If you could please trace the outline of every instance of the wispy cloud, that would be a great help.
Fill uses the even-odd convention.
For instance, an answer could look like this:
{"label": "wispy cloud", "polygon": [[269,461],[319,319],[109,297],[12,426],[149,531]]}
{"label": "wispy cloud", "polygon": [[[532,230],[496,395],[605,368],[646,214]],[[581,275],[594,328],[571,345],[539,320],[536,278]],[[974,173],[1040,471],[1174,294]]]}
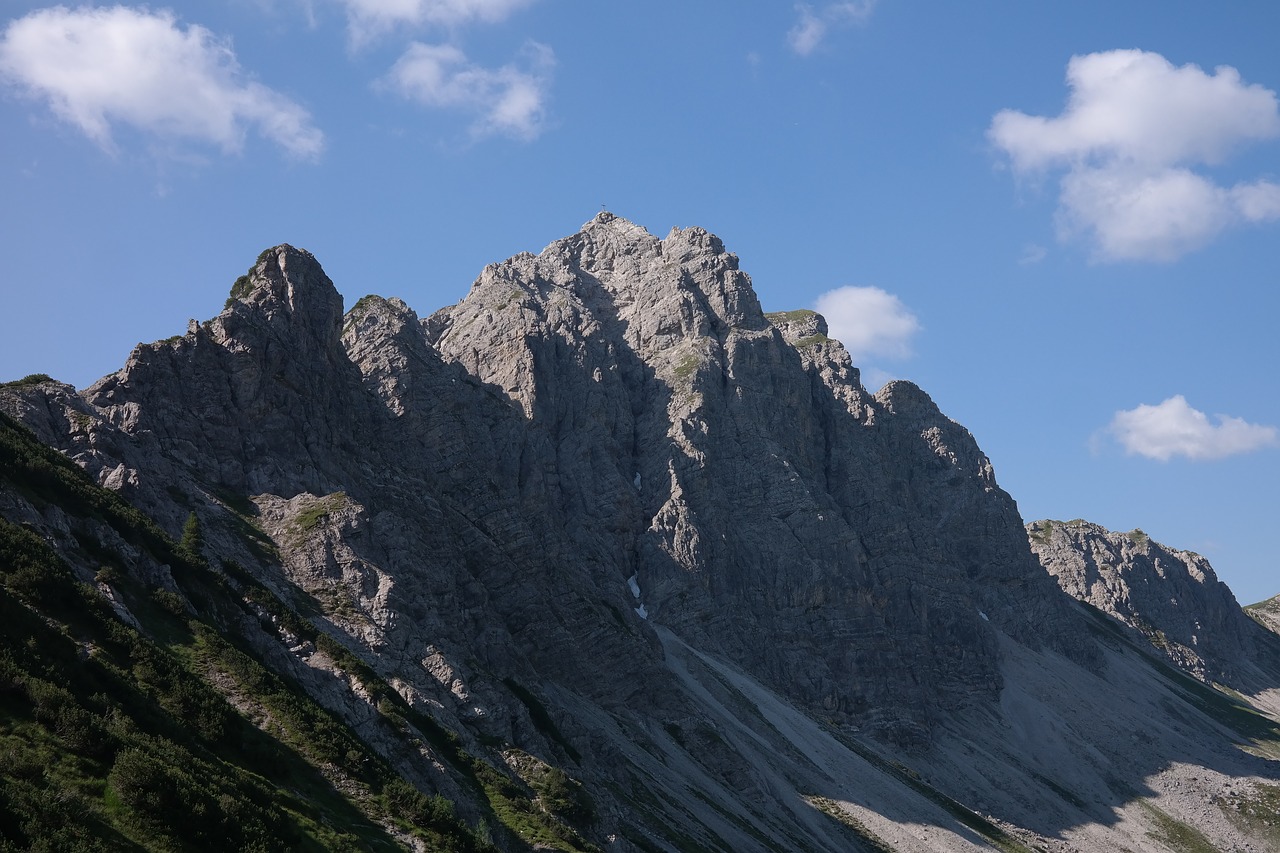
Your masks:
{"label": "wispy cloud", "polygon": [[432,45],[414,42],[388,74],[383,84],[407,98],[429,107],[452,108],[468,111],[477,116],[470,129],[476,137],[503,135],[523,140],[535,139],[545,127],[547,94],[555,61],[554,52],[545,45],[529,41],[522,54],[522,66],[510,64],[497,68],[485,68],[471,63],[461,49],[451,45]]}
{"label": "wispy cloud", "polygon": [[31,97],[45,101],[53,112],[107,150],[114,151],[113,126],[129,126],[168,145],[180,141],[211,143],[230,153],[241,150],[249,127],[302,160],[317,160],[324,149],[324,138],[305,109],[281,94],[251,79],[240,67],[229,42],[196,25],[181,27],[170,11],[153,12],[121,6],[71,9],[59,6],[36,11],[9,24],[0,40],[0,79]]}
{"label": "wispy cloud", "polygon": [[1024,247],[1022,254],[1019,257],[1018,262],[1020,265],[1029,266],[1037,264],[1044,260],[1047,256],[1047,251],[1044,247],[1037,244],[1029,244]]}
{"label": "wispy cloud", "polygon": [[516,11],[532,4],[535,0],[340,0],[347,11],[349,27],[353,41],[360,44],[400,27],[444,26],[453,27],[471,23],[494,23],[504,20]]}
{"label": "wispy cloud", "polygon": [[807,3],[800,3],[796,5],[797,21],[787,35],[787,41],[792,50],[802,56],[807,56],[816,50],[831,30],[866,23],[879,0],[853,0],[853,2],[838,2],[825,4],[817,8]]}
{"label": "wispy cloud", "polygon": [[911,340],[920,328],[919,321],[896,296],[876,287],[846,286],[821,294],[815,302],[815,309],[827,319],[830,336],[840,341],[850,353],[855,362],[870,358],[903,359],[911,356]]}
{"label": "wispy cloud", "polygon": [[1059,213],[1059,234],[1064,240],[1083,234],[1092,242],[1095,257],[1103,261],[1140,260],[1171,261],[1210,242],[1222,231],[1237,224],[1280,219],[1280,185],[1264,180],[1220,186],[1202,168],[1221,165],[1239,148],[1249,143],[1280,137],[1280,109],[1275,92],[1243,81],[1235,68],[1220,65],[1211,75],[1193,64],[1176,67],[1159,54],[1135,50],[1118,50],[1073,57],[1068,64],[1066,79],[1070,92],[1067,108],[1057,117],[1032,116],[1012,109],[995,114],[987,137],[1007,155],[1016,173],[1027,176],[1062,171]]}
{"label": "wispy cloud", "polygon": [[1135,409],[1116,412],[1107,430],[1128,453],[1163,461],[1179,456],[1194,460],[1212,460],[1249,452],[1278,444],[1280,433],[1275,427],[1248,423],[1242,419],[1225,415],[1215,415],[1216,424],[1204,413],[1191,407],[1182,395],[1176,395],[1157,405],[1139,405]]}

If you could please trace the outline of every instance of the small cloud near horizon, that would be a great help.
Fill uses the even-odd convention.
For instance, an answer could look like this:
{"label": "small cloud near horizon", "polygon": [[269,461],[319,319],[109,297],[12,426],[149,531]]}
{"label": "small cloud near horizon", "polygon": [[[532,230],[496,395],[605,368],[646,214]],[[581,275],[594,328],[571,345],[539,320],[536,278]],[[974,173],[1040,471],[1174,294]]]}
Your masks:
{"label": "small cloud near horizon", "polygon": [[1235,68],[1223,65],[1208,73],[1192,63],[1177,68],[1160,54],[1138,50],[1115,50],[1071,57],[1067,67],[1068,104],[1057,117],[1033,116],[1008,108],[994,115],[987,137],[1006,156],[1019,177],[1061,173],[1057,228],[1063,242],[1082,237],[1090,244],[1095,261],[1172,261],[1205,246],[1230,227],[1280,220],[1280,184],[1264,179],[1221,185],[1203,171],[1225,163],[1234,151],[1248,144],[1280,138],[1280,106],[1275,91],[1243,81]]}
{"label": "small cloud near horizon", "polygon": [[58,118],[74,127],[109,153],[116,153],[113,129],[126,125],[160,142],[159,151],[180,141],[213,144],[227,153],[239,153],[250,128],[300,160],[317,161],[324,149],[324,136],[303,107],[247,75],[240,67],[229,41],[198,25],[181,26],[171,11],[153,12],[121,6],[69,8],[59,6],[35,11],[9,23],[0,39],[0,79],[33,99],[43,101]]}
{"label": "small cloud near horizon", "polygon": [[1276,427],[1248,423],[1242,419],[1220,414],[1214,416],[1214,424],[1206,414],[1191,407],[1182,395],[1175,395],[1156,405],[1140,405],[1133,409],[1118,411],[1105,431],[1118,441],[1128,455],[1138,455],[1164,462],[1176,456],[1199,461],[1222,459],[1234,455],[1252,452],[1280,444],[1280,431]]}

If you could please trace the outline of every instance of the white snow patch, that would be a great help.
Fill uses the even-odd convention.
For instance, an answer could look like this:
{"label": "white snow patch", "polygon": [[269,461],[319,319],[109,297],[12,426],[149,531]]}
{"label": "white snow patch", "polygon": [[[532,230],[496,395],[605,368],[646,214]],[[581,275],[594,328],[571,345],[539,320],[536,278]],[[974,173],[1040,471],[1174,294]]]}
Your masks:
{"label": "white snow patch", "polygon": [[634,609],[638,616],[643,619],[647,619],[647,609],[643,603]]}
{"label": "white snow patch", "polygon": [[978,609],[978,615],[985,621],[990,621],[988,616],[982,611]]}
{"label": "white snow patch", "polygon": [[628,578],[627,583],[634,598],[639,599],[641,595],[641,591],[638,582],[637,575],[634,574]]}
{"label": "white snow patch", "polygon": [[635,489],[638,491],[641,489],[642,478],[640,473],[636,471],[634,478],[633,484]]}

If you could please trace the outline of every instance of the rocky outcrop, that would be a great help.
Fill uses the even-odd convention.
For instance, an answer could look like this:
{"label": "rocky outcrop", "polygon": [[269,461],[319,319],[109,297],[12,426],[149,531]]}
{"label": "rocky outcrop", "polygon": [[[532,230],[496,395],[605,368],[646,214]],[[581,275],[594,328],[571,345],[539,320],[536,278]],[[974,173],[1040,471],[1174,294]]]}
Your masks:
{"label": "rocky outcrop", "polygon": [[1245,608],[1247,614],[1260,624],[1275,633],[1280,634],[1280,595]]}
{"label": "rocky outcrop", "polygon": [[1208,560],[1198,554],[1161,545],[1139,530],[1121,534],[1081,520],[1067,522],[1043,520],[1026,525],[1030,544],[1041,564],[1066,593],[1114,617],[1134,629],[1176,664],[1201,679],[1224,683],[1246,691],[1267,684],[1275,687],[1275,676],[1259,676],[1259,667],[1276,673],[1280,660],[1274,657],[1279,647],[1244,613],[1228,587],[1219,580]]}

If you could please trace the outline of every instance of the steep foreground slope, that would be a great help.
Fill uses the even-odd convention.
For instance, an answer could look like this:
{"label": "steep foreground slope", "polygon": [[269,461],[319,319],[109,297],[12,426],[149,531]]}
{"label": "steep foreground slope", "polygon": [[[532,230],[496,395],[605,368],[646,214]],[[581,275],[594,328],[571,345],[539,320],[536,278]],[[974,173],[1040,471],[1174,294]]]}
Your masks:
{"label": "steep foreground slope", "polygon": [[[90,586],[72,587],[183,664],[202,690],[225,696],[235,732],[252,722],[305,773],[327,781],[348,817],[318,823],[352,846],[392,843],[437,848],[668,850],[1277,849],[1277,830],[1258,816],[1280,798],[1280,732],[1273,720],[1161,663],[1110,620],[1065,596],[1032,555],[1017,511],[972,438],[909,382],[868,394],[843,349],[811,312],[764,315],[736,258],[703,229],[675,230],[664,239],[604,213],[567,239],[486,268],[463,301],[422,321],[402,301],[366,296],[348,312],[313,256],[285,245],[268,250],[236,284],[222,314],[171,340],[137,347],[125,367],[83,391],[38,379],[0,390],[0,407],[167,534],[126,535],[98,505],[41,489],[30,470],[4,459],[0,509],[20,545]],[[126,743],[84,773],[83,801],[101,803],[101,823],[146,844],[113,779]],[[10,695],[10,735],[69,749],[26,688]],[[17,589],[14,604],[83,643],[87,627]],[[300,734],[266,698],[285,693],[327,724]],[[5,633],[8,654],[36,678],[22,630]],[[157,690],[146,693],[176,721],[188,713]],[[225,747],[212,741],[182,746],[211,762]],[[109,702],[86,698],[83,713],[106,718]],[[281,798],[300,788],[264,774]],[[227,753],[228,774],[257,769]],[[349,740],[340,755],[311,747]],[[236,666],[208,649],[234,648]],[[28,832],[15,816],[0,832]]]}

